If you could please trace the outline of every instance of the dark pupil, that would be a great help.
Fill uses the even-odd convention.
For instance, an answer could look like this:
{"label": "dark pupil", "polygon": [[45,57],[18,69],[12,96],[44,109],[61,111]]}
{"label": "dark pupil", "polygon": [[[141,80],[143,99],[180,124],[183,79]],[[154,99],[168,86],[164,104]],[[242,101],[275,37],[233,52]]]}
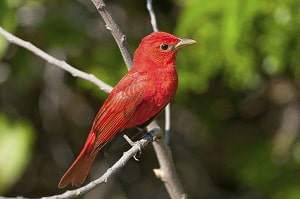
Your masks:
{"label": "dark pupil", "polygon": [[168,48],[168,44],[162,44],[161,47],[162,50],[167,50]]}

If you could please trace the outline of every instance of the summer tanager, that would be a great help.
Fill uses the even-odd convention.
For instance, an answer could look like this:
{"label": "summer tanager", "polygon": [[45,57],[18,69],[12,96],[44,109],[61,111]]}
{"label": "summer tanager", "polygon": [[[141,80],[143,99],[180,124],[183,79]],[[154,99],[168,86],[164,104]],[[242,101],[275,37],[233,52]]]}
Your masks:
{"label": "summer tanager", "polygon": [[115,134],[129,128],[142,125],[152,120],[170,101],[174,96],[177,88],[178,82],[177,74],[175,66],[177,51],[184,47],[197,42],[190,39],[181,39],[168,33],[162,32],[155,32],[143,38],[134,54],[132,69],[125,75],[113,89],[100,109],[94,121],[86,141],[79,155],[61,179],[57,187],[62,188],[70,184],[74,186],[78,186],[82,185],[86,178],[93,162],[100,149],[109,141],[113,138]]}

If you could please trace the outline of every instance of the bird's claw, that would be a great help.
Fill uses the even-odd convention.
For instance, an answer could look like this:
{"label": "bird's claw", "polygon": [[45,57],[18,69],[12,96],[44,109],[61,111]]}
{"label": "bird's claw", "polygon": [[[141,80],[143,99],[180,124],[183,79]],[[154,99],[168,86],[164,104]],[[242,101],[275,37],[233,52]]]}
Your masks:
{"label": "bird's claw", "polygon": [[151,142],[155,141],[154,140],[152,129],[151,131],[147,132],[149,131],[144,131],[144,135],[143,138]]}
{"label": "bird's claw", "polygon": [[[132,141],[128,136],[124,134],[123,136],[125,140],[129,143],[129,145],[133,146],[137,144],[137,143]],[[132,157],[137,161],[139,161],[139,157],[140,157],[142,153],[142,148],[141,150],[140,146],[138,152]]]}
{"label": "bird's claw", "polygon": [[139,147],[139,151],[133,156],[134,160],[139,161],[139,157],[141,156],[142,152],[140,148]]}
{"label": "bird's claw", "polygon": [[143,134],[143,138],[151,142],[155,141],[154,140],[154,136],[152,135],[155,135],[155,129],[153,129],[149,131],[148,132],[145,128],[141,128],[137,126],[136,128]]}

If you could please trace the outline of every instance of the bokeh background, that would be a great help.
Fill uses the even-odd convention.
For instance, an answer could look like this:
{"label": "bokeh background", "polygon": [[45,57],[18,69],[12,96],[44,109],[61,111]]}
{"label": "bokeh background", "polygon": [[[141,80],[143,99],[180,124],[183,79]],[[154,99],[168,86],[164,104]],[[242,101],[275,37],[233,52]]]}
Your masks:
{"label": "bokeh background", "polygon": [[[211,199],[300,199],[300,107],[299,100],[300,66],[300,5],[298,0],[216,0],[212,1],[198,0],[154,0],[154,8],[157,15],[159,29],[184,37],[196,39],[198,43],[180,52],[178,56],[179,89],[172,105],[172,127],[170,143],[177,171],[183,185],[190,198]],[[89,82],[73,77],[64,71],[49,64],[26,50],[9,43],[0,35],[0,195],[13,196],[40,197],[65,192],[57,188],[58,181],[80,151],[93,120],[101,104],[107,95]],[[82,0],[73,1],[61,0],[0,0],[0,23],[5,29],[30,42],[54,56],[61,59],[86,72],[92,73],[105,82],[115,85],[126,72],[126,68],[115,42],[91,2]],[[151,145],[142,154],[139,162],[132,160],[106,184],[87,194],[83,198],[169,198],[163,185],[153,174],[152,169],[159,166]],[[133,52],[141,38],[152,31],[145,1],[137,0],[112,0],[106,2],[114,17],[127,37],[130,47]],[[101,153],[95,163],[88,181],[101,175],[123,152],[118,150],[105,158]],[[163,124],[163,116],[158,119]]]}

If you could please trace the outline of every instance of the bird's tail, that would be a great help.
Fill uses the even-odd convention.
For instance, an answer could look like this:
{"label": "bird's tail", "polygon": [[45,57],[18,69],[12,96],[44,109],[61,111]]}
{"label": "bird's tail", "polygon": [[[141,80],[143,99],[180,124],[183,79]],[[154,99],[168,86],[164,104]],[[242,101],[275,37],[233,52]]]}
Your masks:
{"label": "bird's tail", "polygon": [[76,159],[70,167],[63,176],[60,181],[58,185],[59,188],[63,188],[69,184],[70,184],[77,187],[81,186],[87,177],[89,173],[91,167],[97,154],[97,152],[93,153],[91,152],[93,148],[95,137],[93,133],[90,133],[84,146],[82,150]]}

